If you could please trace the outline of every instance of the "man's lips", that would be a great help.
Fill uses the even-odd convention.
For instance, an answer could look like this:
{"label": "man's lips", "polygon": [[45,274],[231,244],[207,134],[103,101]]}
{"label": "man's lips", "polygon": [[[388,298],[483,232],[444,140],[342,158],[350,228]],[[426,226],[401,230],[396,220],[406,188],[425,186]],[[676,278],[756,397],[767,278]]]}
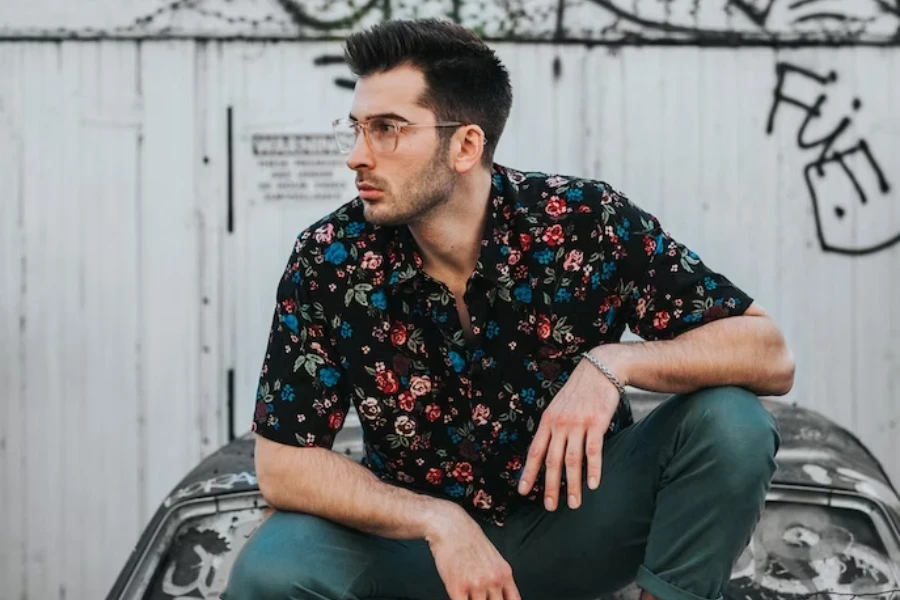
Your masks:
{"label": "man's lips", "polygon": [[381,195],[382,191],[375,187],[368,184],[357,184],[358,189],[360,198],[365,200],[369,200],[374,199]]}

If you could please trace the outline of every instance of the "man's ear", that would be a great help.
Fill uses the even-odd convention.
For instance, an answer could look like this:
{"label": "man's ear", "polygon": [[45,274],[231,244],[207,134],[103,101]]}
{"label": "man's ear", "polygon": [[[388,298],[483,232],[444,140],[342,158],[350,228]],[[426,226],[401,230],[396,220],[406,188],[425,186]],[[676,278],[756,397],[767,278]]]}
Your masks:
{"label": "man's ear", "polygon": [[461,128],[456,133],[451,144],[451,156],[453,168],[459,173],[465,173],[481,164],[486,142],[484,131],[477,125],[468,125]]}

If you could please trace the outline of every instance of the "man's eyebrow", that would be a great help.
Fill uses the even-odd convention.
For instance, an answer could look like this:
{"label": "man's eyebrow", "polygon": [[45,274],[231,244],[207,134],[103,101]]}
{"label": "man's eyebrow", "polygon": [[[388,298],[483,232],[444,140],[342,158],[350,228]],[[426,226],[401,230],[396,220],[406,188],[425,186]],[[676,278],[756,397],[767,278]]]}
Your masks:
{"label": "man's eyebrow", "polygon": [[407,118],[400,115],[396,113],[390,112],[385,113],[380,113],[367,116],[365,119],[360,119],[351,113],[349,114],[349,118],[354,121],[366,120],[370,120],[376,118],[380,118],[397,120],[407,122],[411,122]]}

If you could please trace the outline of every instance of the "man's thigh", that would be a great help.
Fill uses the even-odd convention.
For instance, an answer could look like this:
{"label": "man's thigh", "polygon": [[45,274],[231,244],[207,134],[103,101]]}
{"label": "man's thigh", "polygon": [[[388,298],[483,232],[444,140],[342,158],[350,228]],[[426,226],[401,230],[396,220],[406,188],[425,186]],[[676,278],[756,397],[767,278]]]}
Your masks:
{"label": "man's thigh", "polygon": [[512,567],[515,578],[524,600],[562,598],[569,600],[592,599],[621,588],[634,580],[635,574],[643,559],[654,511],[657,480],[658,448],[640,432],[639,423],[622,431],[605,444],[600,487],[594,491],[583,485],[581,506],[573,510],[567,507],[566,494],[561,494],[558,509],[551,513],[539,505],[520,506],[509,516],[504,537],[504,555]]}
{"label": "man's thigh", "polygon": [[222,597],[226,600],[304,599],[333,600],[379,599],[444,600],[447,596],[427,543],[423,540],[394,540],[366,533],[311,515],[277,511],[264,521],[243,547],[231,571],[227,588]]}

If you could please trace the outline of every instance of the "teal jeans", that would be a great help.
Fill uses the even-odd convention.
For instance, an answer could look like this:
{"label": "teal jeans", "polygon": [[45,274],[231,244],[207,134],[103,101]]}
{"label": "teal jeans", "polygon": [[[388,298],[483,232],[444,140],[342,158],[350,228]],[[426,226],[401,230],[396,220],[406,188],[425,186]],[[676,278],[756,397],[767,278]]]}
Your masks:
{"label": "teal jeans", "polygon": [[[483,531],[513,569],[514,578],[523,600],[591,600],[633,582],[661,600],[720,599],[734,563],[748,542],[759,519],[775,468],[774,456],[780,442],[776,422],[754,395],[740,388],[724,387],[669,398],[643,419],[609,439],[604,446],[601,485],[595,490],[584,488],[582,506],[572,511],[563,501],[553,513],[538,505],[516,506],[504,527],[482,524]],[[393,540],[355,530],[312,515],[276,511],[250,538],[233,564],[224,600],[335,600],[380,599],[445,600],[448,596],[425,540]]]}

